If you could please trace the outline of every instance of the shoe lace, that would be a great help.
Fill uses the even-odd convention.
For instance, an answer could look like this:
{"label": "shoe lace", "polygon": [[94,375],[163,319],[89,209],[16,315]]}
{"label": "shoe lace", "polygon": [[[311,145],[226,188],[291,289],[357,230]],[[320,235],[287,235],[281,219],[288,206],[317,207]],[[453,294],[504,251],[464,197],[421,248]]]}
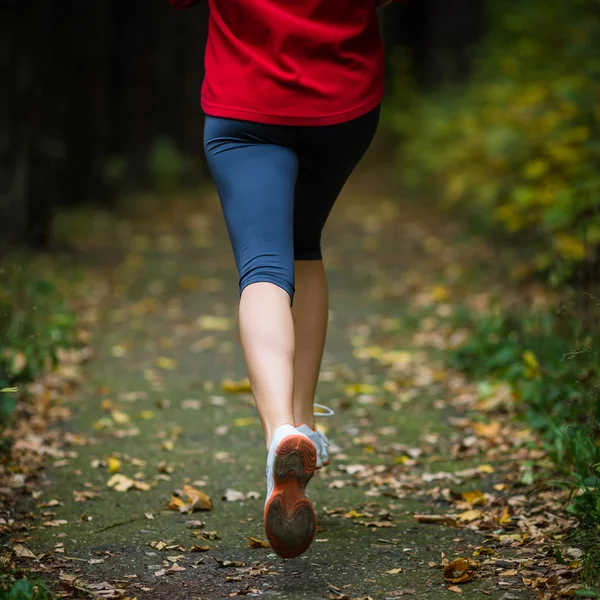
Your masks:
{"label": "shoe lace", "polygon": [[314,403],[314,407],[321,409],[319,412],[315,411],[312,413],[316,416],[323,417],[327,417],[331,416],[335,414],[333,410],[330,408],[326,406],[320,404]]}

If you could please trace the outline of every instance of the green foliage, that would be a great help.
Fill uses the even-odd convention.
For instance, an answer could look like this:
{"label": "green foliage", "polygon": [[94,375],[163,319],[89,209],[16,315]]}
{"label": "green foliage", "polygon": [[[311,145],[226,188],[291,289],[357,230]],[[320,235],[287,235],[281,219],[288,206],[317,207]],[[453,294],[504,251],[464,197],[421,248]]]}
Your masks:
{"label": "green foliage", "polygon": [[56,597],[47,587],[43,580],[35,578],[30,578],[26,577],[20,578],[16,578],[16,572],[3,575],[0,579],[0,600],[52,600]]}
{"label": "green foliage", "polygon": [[390,108],[390,124],[401,136],[402,177],[405,184],[419,189],[434,180],[441,188],[441,205],[448,207],[463,206],[475,216],[480,227],[498,229],[514,237],[533,241],[536,251],[532,262],[522,269],[524,275],[533,270],[551,273],[554,282],[565,281],[583,260],[592,262],[600,259],[600,76],[600,4],[598,0],[548,1],[490,0],[489,5],[491,30],[476,59],[472,76],[466,84],[425,96],[406,91],[406,70],[400,70],[403,81],[396,88],[396,99]]}
{"label": "green foliage", "polygon": [[56,366],[58,348],[72,346],[75,342],[75,316],[66,305],[63,295],[50,276],[43,276],[24,259],[20,259],[17,264],[10,262],[0,266],[0,344],[0,421],[6,420],[14,408],[15,400],[14,390],[19,384],[33,380],[38,374],[50,370]]}
{"label": "green foliage", "polygon": [[473,332],[464,344],[454,350],[449,359],[453,367],[483,380],[497,380],[509,383],[523,408],[525,418],[530,426],[541,433],[547,442],[550,457],[563,472],[573,493],[568,510],[583,520],[600,525],[600,335],[592,328],[583,326],[582,319],[571,320],[546,311],[528,317],[508,315],[499,307],[491,313],[475,320],[465,314],[465,323]]}

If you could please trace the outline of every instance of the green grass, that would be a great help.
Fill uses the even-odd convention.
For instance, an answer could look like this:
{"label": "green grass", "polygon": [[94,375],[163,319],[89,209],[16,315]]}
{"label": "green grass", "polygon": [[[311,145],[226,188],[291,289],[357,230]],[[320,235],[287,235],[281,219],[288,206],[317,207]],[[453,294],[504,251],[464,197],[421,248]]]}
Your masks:
{"label": "green grass", "polygon": [[[10,390],[34,379],[38,374],[49,371],[56,366],[58,349],[70,347],[76,343],[75,328],[75,316],[66,303],[63,291],[53,273],[26,256],[18,256],[4,261],[0,267],[0,390]],[[13,391],[3,391],[0,395],[0,420],[6,421],[15,405],[15,395]]]}
{"label": "green grass", "polygon": [[56,597],[47,587],[43,581],[34,577],[23,574],[16,571],[0,575],[0,600],[54,600]]}

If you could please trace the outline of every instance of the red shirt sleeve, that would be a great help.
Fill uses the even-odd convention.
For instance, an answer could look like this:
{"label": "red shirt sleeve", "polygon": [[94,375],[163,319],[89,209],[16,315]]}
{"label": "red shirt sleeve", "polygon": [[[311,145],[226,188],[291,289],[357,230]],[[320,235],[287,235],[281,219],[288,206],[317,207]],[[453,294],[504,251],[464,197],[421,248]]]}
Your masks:
{"label": "red shirt sleeve", "polygon": [[168,0],[171,5],[178,10],[181,10],[189,8],[199,3],[202,0]]}

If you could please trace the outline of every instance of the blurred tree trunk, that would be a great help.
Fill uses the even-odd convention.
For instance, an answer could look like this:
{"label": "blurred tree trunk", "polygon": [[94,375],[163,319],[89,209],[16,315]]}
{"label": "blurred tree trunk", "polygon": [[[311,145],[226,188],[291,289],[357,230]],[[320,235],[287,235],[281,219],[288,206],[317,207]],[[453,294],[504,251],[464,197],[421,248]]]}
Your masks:
{"label": "blurred tree trunk", "polygon": [[[438,87],[443,84],[462,80],[469,75],[471,51],[484,32],[485,18],[485,2],[481,0],[410,0],[389,5],[382,12],[382,30],[389,56],[393,55],[394,49],[401,48],[407,50],[413,62],[419,83],[426,89]],[[394,76],[389,69],[388,74]]]}
{"label": "blurred tree trunk", "polygon": [[0,63],[3,84],[0,89],[0,243],[5,245],[24,241],[41,247],[49,242],[52,212],[57,206],[78,204],[92,200],[109,201],[111,193],[120,191],[107,185],[105,174],[107,163],[116,157],[125,168],[129,184],[144,185],[148,180],[147,157],[155,140],[167,136],[183,151],[201,156],[203,117],[199,104],[199,91],[202,80],[208,9],[206,5],[181,13],[174,11],[165,0],[106,0],[102,2],[78,2],[74,0],[35,0],[25,3],[14,0],[0,0]]}

